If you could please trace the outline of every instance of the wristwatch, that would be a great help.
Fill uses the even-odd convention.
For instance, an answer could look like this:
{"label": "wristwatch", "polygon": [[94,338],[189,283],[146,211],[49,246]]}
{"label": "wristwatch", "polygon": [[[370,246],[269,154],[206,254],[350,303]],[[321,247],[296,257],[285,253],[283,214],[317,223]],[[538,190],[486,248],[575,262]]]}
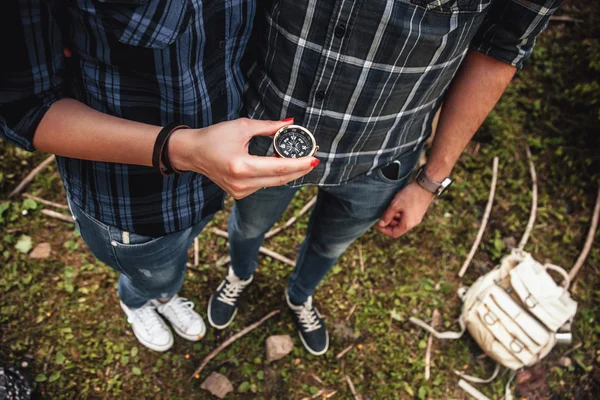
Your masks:
{"label": "wristwatch", "polygon": [[442,182],[438,182],[433,180],[427,176],[424,170],[425,165],[418,170],[414,180],[422,187],[426,190],[434,194],[438,197],[440,197],[452,183],[452,179],[448,177],[443,180]]}
{"label": "wristwatch", "polygon": [[275,134],[273,140],[273,147],[274,151],[279,157],[286,158],[298,158],[308,156],[314,156],[319,147],[316,144],[315,136],[307,129],[299,125],[287,125],[278,130]]}

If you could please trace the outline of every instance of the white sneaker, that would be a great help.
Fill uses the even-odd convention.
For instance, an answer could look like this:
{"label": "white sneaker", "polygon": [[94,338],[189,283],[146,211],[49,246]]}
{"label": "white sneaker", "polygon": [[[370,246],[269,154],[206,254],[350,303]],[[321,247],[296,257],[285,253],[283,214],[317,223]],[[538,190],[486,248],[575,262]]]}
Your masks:
{"label": "white sneaker", "polygon": [[175,295],[166,303],[162,303],[157,300],[152,300],[153,305],[155,306],[157,311],[169,321],[177,334],[183,338],[192,341],[198,341],[206,334],[206,326],[201,316],[193,310],[194,304],[186,299]]}
{"label": "white sneaker", "polygon": [[150,301],[143,306],[137,309],[130,309],[124,303],[120,302],[121,307],[126,314],[129,322],[135,335],[142,345],[159,352],[163,352],[171,348],[174,342],[173,336],[171,331],[163,320],[157,313],[155,308]]}

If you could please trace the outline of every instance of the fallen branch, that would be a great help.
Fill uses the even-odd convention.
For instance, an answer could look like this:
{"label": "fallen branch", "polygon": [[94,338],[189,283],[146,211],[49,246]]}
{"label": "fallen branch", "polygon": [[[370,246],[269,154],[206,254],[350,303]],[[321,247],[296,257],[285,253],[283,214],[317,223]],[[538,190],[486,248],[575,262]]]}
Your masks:
{"label": "fallen branch", "polygon": [[360,242],[359,245],[358,249],[360,266],[361,274],[364,274],[365,270],[364,260],[363,258],[362,249],[362,245]]}
{"label": "fallen branch", "polygon": [[272,317],[280,313],[280,310],[274,310],[268,314],[258,321],[248,326],[242,330],[225,341],[215,349],[208,354],[204,359],[199,367],[195,371],[192,375],[191,379],[195,377],[199,377],[201,372],[211,359],[212,359],[224,349],[237,340],[251,331],[255,329],[262,324],[267,320]]}
{"label": "fallen branch", "polygon": [[30,172],[19,184],[7,197],[10,198],[23,192],[23,191],[33,180],[40,172],[55,160],[55,155],[52,155],[47,158]]}
{"label": "fallen branch", "polygon": [[197,237],[194,240],[194,254],[193,265],[194,267],[198,267],[199,263],[199,241]]}
{"label": "fallen branch", "polygon": [[46,200],[30,194],[24,193],[22,196],[28,199],[34,200],[38,203],[53,207],[55,208],[68,210],[69,209],[68,205],[64,204],[61,204]]}
{"label": "fallen branch", "polygon": [[490,399],[471,385],[465,381],[461,379],[457,385],[473,398],[477,400],[490,400]]}
{"label": "fallen branch", "polygon": [[345,379],[355,400],[361,400],[361,396],[358,395],[354,386],[351,380],[348,375],[345,375]]}
{"label": "fallen branch", "polygon": [[[259,248],[259,252],[279,261],[294,267],[296,263],[292,260],[276,252],[262,246]],[[220,236],[228,239],[228,233],[220,229],[216,228],[212,228],[212,232]],[[232,260],[228,256],[226,259],[218,263],[221,267],[227,264]]]}
{"label": "fallen branch", "polygon": [[591,223],[583,249],[577,260],[575,264],[572,268],[569,273],[569,277],[572,281],[578,273],[586,259],[591,249],[594,239],[598,225],[600,213],[600,187],[599,185],[597,197],[592,217]]}
{"label": "fallen branch", "polygon": [[[427,382],[430,378],[431,353],[433,346],[433,335],[429,334],[426,351],[425,358],[425,379]],[[432,326],[435,330],[441,323],[441,316],[438,310],[436,308],[432,314]]]}
{"label": "fallen branch", "polygon": [[479,231],[466,260],[460,270],[458,276],[462,278],[464,275],[479,245],[486,227],[490,215],[495,194],[496,182],[497,182],[498,164],[499,160],[498,157],[494,157],[493,162],[493,173],[489,196],[488,200],[482,221]]}
{"label": "fallen branch", "polygon": [[294,224],[298,219],[312,208],[315,204],[317,200],[317,196],[314,196],[300,211],[297,216],[293,216],[282,226],[275,228],[271,230],[265,234],[265,239],[268,239],[274,236],[283,230]]}
{"label": "fallen branch", "polygon": [[42,209],[40,212],[46,216],[60,220],[64,222],[70,223],[74,223],[74,219],[71,217],[61,213],[46,209]]}
{"label": "fallen branch", "polygon": [[525,232],[519,243],[518,248],[522,250],[526,245],[534,225],[536,219],[537,207],[538,190],[537,181],[537,176],[531,153],[528,145],[525,148],[529,162],[530,172],[532,183],[532,199],[530,215],[526,228]]}

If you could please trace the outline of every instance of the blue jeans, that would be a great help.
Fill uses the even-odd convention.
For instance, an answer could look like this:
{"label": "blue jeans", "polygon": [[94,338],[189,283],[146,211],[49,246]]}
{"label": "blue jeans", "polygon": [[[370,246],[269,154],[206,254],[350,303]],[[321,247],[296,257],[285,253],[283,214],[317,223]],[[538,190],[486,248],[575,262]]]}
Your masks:
{"label": "blue jeans", "polygon": [[[297,258],[295,268],[288,281],[288,293],[293,303],[300,304],[313,294],[317,286],[352,242],[368,230],[383,214],[398,191],[406,186],[419,158],[420,149],[400,158],[399,172],[395,179],[387,178],[380,169],[338,186],[319,187],[316,205],[311,214],[305,239],[302,244]],[[229,245],[232,267],[236,275],[243,279],[249,278],[258,266],[258,251],[264,240],[264,235],[280,218],[298,189],[287,186],[266,188],[236,202],[228,222]]]}
{"label": "blue jeans", "polygon": [[108,225],[90,216],[73,203],[69,202],[72,213],[82,237],[96,258],[120,273],[118,284],[118,292],[121,301],[130,308],[139,308],[152,299],[168,299],[179,292],[185,276],[187,256],[187,250],[204,227],[211,220],[212,215],[207,217],[197,224],[181,231],[160,237],[150,237],[124,231],[114,226]]}

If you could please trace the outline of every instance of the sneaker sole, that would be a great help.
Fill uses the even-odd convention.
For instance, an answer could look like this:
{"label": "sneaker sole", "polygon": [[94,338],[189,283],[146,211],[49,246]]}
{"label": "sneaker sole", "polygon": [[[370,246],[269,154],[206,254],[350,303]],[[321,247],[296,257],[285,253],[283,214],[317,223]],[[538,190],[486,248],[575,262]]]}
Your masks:
{"label": "sneaker sole", "polygon": [[211,317],[211,311],[210,313],[212,302],[214,295],[211,295],[208,306],[207,315],[209,323],[213,328],[220,330],[222,330],[228,327],[234,320],[238,310],[236,308],[232,316],[229,321],[225,324],[223,325],[219,325],[214,322]]}
{"label": "sneaker sole", "polygon": [[[138,335],[138,333],[132,328],[134,327],[129,324],[135,336],[140,343],[146,347],[154,351],[161,352],[165,352],[170,349],[173,345],[174,343],[174,339],[172,335],[172,333],[168,343],[162,346],[156,345],[146,341]],[[123,308],[123,305],[120,306],[127,316],[127,311]]]}

